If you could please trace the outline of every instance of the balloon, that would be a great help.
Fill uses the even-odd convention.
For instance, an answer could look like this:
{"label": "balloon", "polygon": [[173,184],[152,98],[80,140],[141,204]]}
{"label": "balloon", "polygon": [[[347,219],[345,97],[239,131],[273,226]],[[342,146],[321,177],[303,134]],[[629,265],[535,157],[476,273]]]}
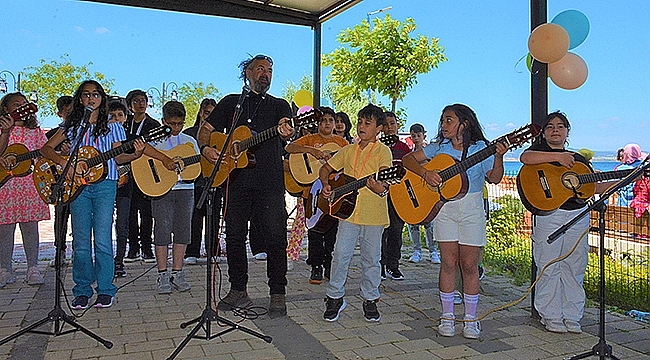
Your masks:
{"label": "balloon", "polygon": [[526,57],[526,66],[530,73],[531,71],[532,73],[532,63],[533,59],[530,53],[528,53]]}
{"label": "balloon", "polygon": [[572,90],[577,88],[584,84],[588,75],[588,69],[584,60],[579,56],[569,51],[562,59],[548,65],[550,77],[554,84],[563,89]]}
{"label": "balloon", "polygon": [[314,107],[307,105],[300,107],[298,111],[297,110],[297,115],[299,115],[310,111],[314,109],[312,108]]}
{"label": "balloon", "polygon": [[555,24],[547,23],[541,25],[534,29],[529,37],[528,44],[529,51],[534,58],[540,62],[549,63],[555,62],[559,60],[567,53],[570,41],[568,34],[562,26]]}
{"label": "balloon", "polygon": [[568,33],[570,40],[569,50],[579,46],[588,36],[590,29],[590,24],[588,18],[581,12],[577,10],[566,10],[553,17],[552,23],[562,26]]}
{"label": "balloon", "polygon": [[308,106],[306,105],[313,106],[313,99],[312,95],[309,91],[303,90],[298,90],[294,95],[293,102],[299,107]]}

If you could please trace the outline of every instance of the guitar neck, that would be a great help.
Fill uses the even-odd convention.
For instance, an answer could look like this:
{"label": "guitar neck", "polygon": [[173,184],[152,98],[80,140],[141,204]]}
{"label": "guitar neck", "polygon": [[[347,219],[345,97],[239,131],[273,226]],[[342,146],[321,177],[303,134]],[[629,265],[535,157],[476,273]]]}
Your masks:
{"label": "guitar neck", "polygon": [[23,154],[16,156],[16,163],[22,162],[24,161],[33,159],[41,156],[41,154],[40,149],[36,150],[33,150]]}
{"label": "guitar neck", "polygon": [[371,176],[376,176],[373,174],[360,179],[345,184],[333,190],[330,197],[331,202],[336,202],[340,198],[346,195],[363,187]]}
{"label": "guitar neck", "polygon": [[464,160],[453,165],[439,172],[443,182],[448,180],[461,173],[466,171],[473,166],[481,162],[486,159],[490,156],[496,153],[496,146],[497,140],[496,142],[491,143],[485,148],[475,153],[468,157]]}
{"label": "guitar neck", "polygon": [[92,158],[87,161],[88,168],[91,168],[107,161],[117,156],[122,154],[126,151],[134,148],[134,140],[130,140],[132,141],[125,142],[121,145],[98,155]]}
{"label": "guitar neck", "polygon": [[618,179],[626,176],[633,172],[636,169],[628,169],[624,170],[603,172],[597,172],[586,174],[578,175],[578,179],[581,184],[590,183],[615,179]]}
{"label": "guitar neck", "polygon": [[275,126],[261,132],[256,135],[244,140],[239,143],[239,150],[244,151],[250,148],[257,146],[263,142],[275,137],[275,136],[279,135],[278,131],[277,126]]}
{"label": "guitar neck", "polygon": [[196,155],[195,155],[183,158],[182,159],[184,165],[187,166],[197,163],[199,163],[201,160],[201,156],[202,155],[198,154]]}

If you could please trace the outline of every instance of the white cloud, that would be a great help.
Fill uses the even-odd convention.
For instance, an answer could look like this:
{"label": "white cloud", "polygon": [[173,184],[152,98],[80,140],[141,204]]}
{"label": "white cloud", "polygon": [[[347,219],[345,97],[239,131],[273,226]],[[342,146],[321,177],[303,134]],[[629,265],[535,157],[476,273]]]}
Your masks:
{"label": "white cloud", "polygon": [[494,123],[489,123],[485,125],[484,128],[489,131],[496,131],[500,130],[500,126],[498,124]]}
{"label": "white cloud", "polygon": [[82,27],[80,26],[76,26],[74,27],[75,31],[76,31],[80,33],[84,33],[85,31],[86,30]]}
{"label": "white cloud", "polygon": [[103,27],[99,27],[95,29],[95,34],[101,35],[108,34],[111,32],[108,28]]}
{"label": "white cloud", "polygon": [[511,122],[508,123],[504,126],[508,129],[513,129],[517,127],[518,126]]}

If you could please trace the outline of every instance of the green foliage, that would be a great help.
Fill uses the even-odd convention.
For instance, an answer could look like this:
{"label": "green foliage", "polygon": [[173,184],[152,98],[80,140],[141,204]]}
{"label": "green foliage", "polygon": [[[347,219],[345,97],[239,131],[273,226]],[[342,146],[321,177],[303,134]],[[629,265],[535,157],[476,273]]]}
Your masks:
{"label": "green foliage", "polygon": [[213,98],[218,102],[222,96],[216,86],[211,83],[206,85],[202,82],[193,82],[189,83],[185,83],[178,88],[178,101],[182,102],[185,107],[187,116],[186,117],[186,127],[192,126],[199,110],[201,101],[205,98]]}
{"label": "green foliage", "polygon": [[97,81],[103,86],[105,91],[110,94],[114,81],[113,79],[106,79],[102,73],[98,72],[91,73],[89,69],[93,62],[80,66],[75,66],[71,62],[68,54],[64,54],[59,60],[54,60],[46,61],[44,58],[39,60],[40,66],[28,66],[22,72],[21,89],[23,93],[27,94],[35,89],[38,93],[38,105],[41,116],[55,116],[57,112],[56,105],[56,100],[63,95],[72,95],[82,81],[93,79]]}
{"label": "green foliage", "polygon": [[308,91],[313,94],[313,80],[311,76],[304,74],[300,80],[299,84],[297,86],[292,80],[287,80],[285,86],[282,90],[282,96],[290,105],[293,101],[294,96],[297,91],[302,90]]}
{"label": "green foliage", "polygon": [[408,18],[403,22],[392,19],[389,14],[383,20],[375,17],[372,29],[367,21],[363,20],[360,24],[342,31],[336,41],[344,45],[323,56],[323,66],[333,66],[328,80],[338,86],[335,92],[338,99],[344,98],[348,99],[361,100],[368,89],[375,91],[391,99],[391,111],[395,111],[397,100],[403,100],[408,90],[417,83],[417,75],[428,72],[448,59],[444,56],[444,50],[438,43],[438,39],[419,35],[411,38],[411,33],[417,28],[413,19]]}
{"label": "green foliage", "polygon": [[523,235],[521,231],[525,213],[525,209],[520,200],[509,195],[506,195],[493,201],[501,206],[500,209],[490,212],[490,217],[487,223],[487,245],[485,248],[484,259],[483,261],[490,269],[511,274],[514,278],[517,285],[523,284],[530,280],[531,274],[531,268],[532,248],[528,236]]}

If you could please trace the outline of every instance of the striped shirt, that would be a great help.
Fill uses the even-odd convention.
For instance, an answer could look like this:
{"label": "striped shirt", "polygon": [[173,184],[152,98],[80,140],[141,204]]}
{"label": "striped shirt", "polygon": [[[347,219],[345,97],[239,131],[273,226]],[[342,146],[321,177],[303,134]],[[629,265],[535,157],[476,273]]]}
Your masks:
{"label": "striped shirt", "polygon": [[[125,141],[126,139],[126,135],[123,126],[118,123],[110,123],[108,125],[110,132],[104,136],[96,137],[92,134],[95,127],[93,123],[81,139],[81,146],[91,146],[98,150],[101,153],[111,150],[113,146],[113,143]],[[114,158],[108,160],[107,165],[108,173],[106,179],[109,180],[118,180],[119,176],[118,175],[117,165]],[[67,135],[69,139],[75,138],[72,133],[72,129],[70,129]],[[77,134],[81,133],[81,128],[78,128]],[[74,147],[74,140],[72,146]]]}

